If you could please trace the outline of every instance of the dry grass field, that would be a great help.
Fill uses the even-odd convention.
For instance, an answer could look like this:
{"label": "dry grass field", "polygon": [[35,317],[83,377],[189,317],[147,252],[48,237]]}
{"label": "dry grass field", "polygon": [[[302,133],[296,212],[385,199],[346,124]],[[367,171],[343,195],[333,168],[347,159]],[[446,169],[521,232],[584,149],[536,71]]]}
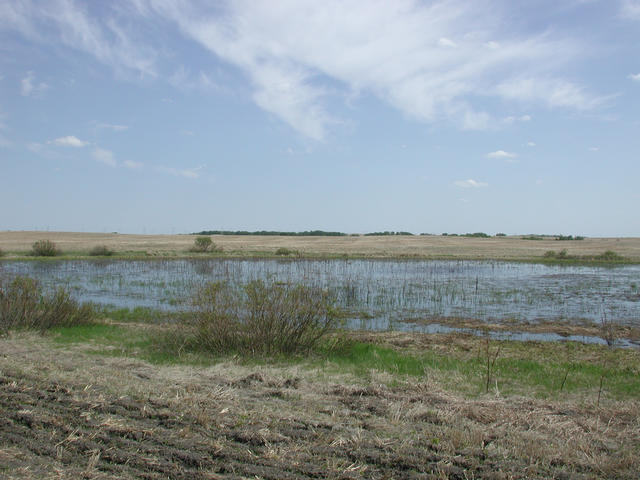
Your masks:
{"label": "dry grass field", "polygon": [[[399,376],[373,370],[362,376],[337,371],[329,365],[248,365],[232,360],[204,366],[150,364],[131,355],[97,351],[93,343],[56,344],[52,337],[20,332],[0,343],[0,477],[8,479],[166,479],[295,479],[318,478],[349,479],[545,479],[636,478],[640,467],[640,404],[637,399],[615,400],[604,397],[597,407],[594,392],[563,394],[551,399],[501,394],[498,389],[475,396],[461,395],[463,376],[448,372],[445,377],[437,372],[420,377]],[[381,334],[380,340],[408,348],[446,350],[456,346],[474,349],[467,340],[448,337]]]}
{"label": "dry grass field", "polygon": [[[252,255],[264,253],[273,254],[279,247],[294,250],[305,256],[335,256],[344,255],[383,258],[395,258],[410,257],[452,259],[492,259],[515,260],[540,258],[549,250],[559,251],[566,248],[568,255],[598,255],[609,250],[634,261],[640,261],[640,238],[589,238],[580,241],[528,240],[517,237],[474,238],[447,236],[361,236],[327,237],[245,236],[220,236],[212,236],[214,242],[230,255]],[[23,231],[2,231],[0,235],[0,249],[9,254],[27,253],[36,240],[48,239],[56,243],[63,252],[83,254],[96,246],[104,245],[118,253],[145,253],[149,255],[185,255],[194,242],[194,235],[148,235]]]}

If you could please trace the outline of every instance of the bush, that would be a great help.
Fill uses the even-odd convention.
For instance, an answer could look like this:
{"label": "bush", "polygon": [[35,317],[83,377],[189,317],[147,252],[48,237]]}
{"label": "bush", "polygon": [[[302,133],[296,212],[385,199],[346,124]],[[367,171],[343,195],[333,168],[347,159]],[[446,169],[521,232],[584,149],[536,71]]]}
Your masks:
{"label": "bush", "polygon": [[72,298],[67,290],[61,287],[50,293],[44,293],[38,281],[29,277],[19,276],[11,280],[0,278],[0,334],[6,334],[10,329],[17,328],[44,330],[58,326],[67,326],[90,323],[96,316],[91,304],[80,304]]}
{"label": "bush", "polygon": [[194,244],[190,249],[191,252],[197,252],[201,253],[210,252],[218,252],[222,251],[222,248],[217,246],[210,237],[206,236],[199,236],[194,240]]}
{"label": "bush", "polygon": [[193,348],[215,353],[238,352],[253,354],[289,354],[308,351],[336,325],[337,317],[332,300],[324,290],[298,285],[284,284],[273,282],[254,281],[240,287],[233,287],[226,283],[211,283],[202,288],[194,298],[194,308],[191,338],[186,340]]}
{"label": "bush", "polygon": [[507,235],[504,233],[496,233],[496,235],[494,236],[499,237],[504,237]]}
{"label": "bush", "polygon": [[58,249],[56,244],[49,240],[39,240],[33,243],[32,248],[31,254],[34,256],[55,256],[61,253]]}
{"label": "bush", "polygon": [[102,246],[96,246],[92,248],[89,252],[90,257],[91,256],[109,256],[113,255],[114,251],[110,249],[106,246],[104,245],[100,245]]}
{"label": "bush", "polygon": [[294,251],[284,247],[279,247],[275,252],[276,255],[281,256],[287,256],[294,253],[296,252]]}
{"label": "bush", "polygon": [[621,256],[615,252],[610,250],[609,250],[595,257],[597,260],[612,261],[617,261],[624,260],[624,257]]}

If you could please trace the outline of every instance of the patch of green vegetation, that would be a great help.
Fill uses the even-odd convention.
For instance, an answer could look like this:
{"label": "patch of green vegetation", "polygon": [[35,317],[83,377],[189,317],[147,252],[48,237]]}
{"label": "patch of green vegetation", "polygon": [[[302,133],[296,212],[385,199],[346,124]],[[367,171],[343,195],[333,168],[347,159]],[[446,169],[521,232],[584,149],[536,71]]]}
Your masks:
{"label": "patch of green vegetation", "polygon": [[[93,324],[55,328],[51,330],[55,342],[61,345],[86,344],[90,353],[109,356],[135,357],[156,364],[181,364],[206,366],[229,360],[245,364],[300,365],[369,378],[372,372],[385,372],[400,380],[408,376],[415,378],[434,376],[455,390],[472,396],[485,392],[486,361],[480,348],[476,351],[450,349],[446,351],[406,351],[373,343],[352,341],[342,335],[326,339],[307,352],[262,354],[246,356],[230,351],[224,354],[218,351],[194,350],[186,346],[187,336],[175,335],[174,331],[165,327],[145,328],[133,325]],[[572,393],[587,393],[596,397],[600,383],[603,378],[603,395],[616,399],[640,397],[640,370],[635,353],[622,349],[612,349],[602,346],[576,344],[572,342],[549,344],[521,342],[499,341],[500,351],[491,374],[490,392],[496,387],[502,395],[529,395],[546,398]]]}
{"label": "patch of green vegetation", "polygon": [[568,236],[562,235],[558,235],[555,240],[560,241],[572,241],[576,240],[578,241],[583,240],[586,238],[584,236],[580,236],[566,235]]}
{"label": "patch of green vegetation", "polygon": [[461,235],[465,237],[478,238],[490,238],[491,236],[483,232],[476,232],[474,233],[466,233],[463,235]]}
{"label": "patch of green vegetation", "polygon": [[114,253],[114,251],[110,249],[105,245],[101,245],[99,246],[95,246],[89,250],[89,255],[92,256],[112,256]]}
{"label": "patch of green vegetation", "polygon": [[569,262],[574,263],[606,263],[604,264],[632,263],[629,259],[609,250],[597,255],[572,255],[568,254],[567,250],[564,249],[557,252],[552,250],[546,251],[543,256],[544,260],[561,263],[565,263]]}

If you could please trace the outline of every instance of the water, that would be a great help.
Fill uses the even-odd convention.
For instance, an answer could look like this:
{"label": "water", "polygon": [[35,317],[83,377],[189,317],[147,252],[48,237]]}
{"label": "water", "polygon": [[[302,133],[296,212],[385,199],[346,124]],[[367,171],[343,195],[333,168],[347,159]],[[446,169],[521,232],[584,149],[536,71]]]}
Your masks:
{"label": "water", "polygon": [[28,275],[39,279],[45,287],[63,285],[69,288],[77,299],[118,307],[148,307],[166,310],[184,308],[193,292],[204,283],[211,281],[227,281],[238,285],[257,279],[273,279],[277,281],[301,283],[326,289],[335,296],[339,305],[353,313],[348,325],[354,328],[386,329],[391,328],[414,329],[401,322],[408,319],[435,319],[443,317],[473,318],[487,320],[513,319],[518,321],[559,320],[565,321],[586,320],[598,322],[605,316],[608,320],[627,325],[640,325],[640,266],[599,267],[591,266],[561,266],[487,261],[289,260],[184,259],[180,260],[148,260],[144,261],[110,260],[0,261],[0,275]]}

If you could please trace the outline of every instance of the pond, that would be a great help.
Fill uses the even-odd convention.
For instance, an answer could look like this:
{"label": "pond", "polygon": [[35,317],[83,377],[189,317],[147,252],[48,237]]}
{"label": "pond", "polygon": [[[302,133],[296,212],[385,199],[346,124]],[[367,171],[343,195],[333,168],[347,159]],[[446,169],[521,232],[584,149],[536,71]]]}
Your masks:
{"label": "pond", "polygon": [[[187,308],[189,299],[197,288],[209,281],[224,281],[241,284],[257,279],[272,279],[283,282],[301,283],[326,289],[334,295],[339,305],[351,312],[350,326],[356,328],[386,329],[408,319],[427,319],[447,317],[471,318],[484,320],[547,321],[600,321],[604,316],[609,320],[628,325],[640,326],[640,265],[630,265],[614,267],[590,266],[564,266],[488,261],[318,260],[181,259],[177,260],[92,260],[0,261],[0,275],[28,275],[39,279],[45,287],[63,285],[69,288],[77,299],[118,307],[146,307],[168,310]],[[398,328],[415,329],[415,325]]]}

